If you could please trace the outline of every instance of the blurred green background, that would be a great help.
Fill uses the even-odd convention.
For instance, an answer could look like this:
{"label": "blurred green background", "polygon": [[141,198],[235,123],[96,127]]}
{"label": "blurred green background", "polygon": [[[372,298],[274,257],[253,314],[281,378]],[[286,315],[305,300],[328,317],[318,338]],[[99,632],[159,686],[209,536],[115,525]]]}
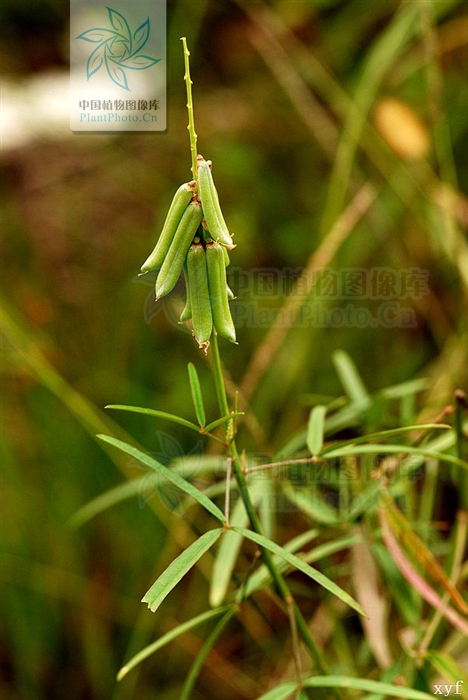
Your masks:
{"label": "blurred green background", "polygon": [[[174,519],[163,499],[144,497],[122,502],[75,530],[68,521],[90,499],[143,472],[103,450],[94,433],[125,430],[149,450],[167,455],[189,452],[197,442],[180,427],[122,414],[117,428],[102,407],[111,403],[149,406],[192,418],[186,364],[196,363],[212,418],[218,417],[208,364],[172,316],[183,300],[179,289],[162,309],[151,304],[151,289],[134,278],[152,248],[176,186],[191,178],[180,36],[186,36],[190,47],[199,151],[212,161],[223,210],[238,245],[231,257],[233,269],[302,269],[339,220],[347,233],[325,264],[333,269],[418,268],[429,271],[428,295],[401,302],[415,311],[416,327],[309,327],[288,332],[250,393],[255,425],[239,437],[248,449],[272,453],[303,425],[315,395],[336,396],[342,392],[332,367],[331,352],[342,347],[353,357],[370,391],[423,375],[432,381],[415,414],[432,420],[451,402],[454,389],[466,387],[466,319],[468,278],[466,224],[468,217],[468,18],[464,2],[297,0],[246,1],[168,0],[168,128],[166,133],[102,135],[71,134],[66,115],[33,128],[31,113],[36,95],[67,92],[68,4],[57,0],[5,0],[1,12],[1,48],[5,83],[3,107],[10,120],[4,136],[2,219],[3,240],[2,483],[2,629],[0,633],[1,695],[5,700],[176,699],[180,680],[204,637],[194,632],[117,685],[114,676],[129,654],[206,606],[205,575],[209,562],[193,573],[169,599],[163,613],[153,616],[138,602],[155,576],[205,523]],[[272,671],[265,647],[262,654],[239,624],[220,645],[194,697],[226,698],[255,697]],[[238,327],[239,346],[222,345],[223,360],[235,384],[240,385],[268,329],[254,326]],[[277,308],[284,301],[271,293],[262,303]],[[369,200],[361,215],[356,211],[361,191]],[[355,303],[374,311],[380,302],[366,299]],[[270,643],[282,644],[284,625]]]}

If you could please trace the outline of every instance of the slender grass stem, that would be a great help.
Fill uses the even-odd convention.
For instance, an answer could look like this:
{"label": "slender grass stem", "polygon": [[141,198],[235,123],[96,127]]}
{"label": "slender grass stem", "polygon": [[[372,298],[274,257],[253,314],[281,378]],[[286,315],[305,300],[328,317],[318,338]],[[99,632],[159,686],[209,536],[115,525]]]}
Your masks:
{"label": "slender grass stem", "polygon": [[[268,551],[262,550],[262,558],[283,601],[293,610],[298,632],[321,673],[327,674],[326,665],[321,652],[318,648],[311,634],[307,624],[294,599],[283,577],[276,567]],[[252,529],[259,534],[264,534],[260,520],[252,502],[234,437],[229,444],[229,453],[232,460],[232,467],[243,503],[247,511]],[[220,410],[223,415],[227,415],[229,412],[217,336],[213,334],[211,342],[212,360],[212,366],[214,379]]]}

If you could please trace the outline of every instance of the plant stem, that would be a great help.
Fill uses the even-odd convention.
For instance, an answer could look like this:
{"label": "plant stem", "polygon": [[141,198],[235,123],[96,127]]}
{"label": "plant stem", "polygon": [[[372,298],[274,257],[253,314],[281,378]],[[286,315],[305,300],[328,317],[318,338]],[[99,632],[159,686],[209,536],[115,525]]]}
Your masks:
{"label": "plant stem", "polygon": [[[311,656],[314,660],[320,672],[326,675],[327,671],[325,662],[320,651],[311,635],[309,628],[292,595],[286,582],[281,574],[277,569],[269,552],[262,549],[262,558],[283,601],[293,610],[298,630]],[[252,529],[258,534],[263,535],[261,523],[251,499],[234,437],[229,443],[229,454],[232,459],[232,466],[241,497],[247,512]],[[212,366],[214,379],[219,406],[222,415],[228,415],[229,412],[217,336],[215,332],[211,338]]]}
{"label": "plant stem", "polygon": [[[325,662],[320,651],[311,635],[309,628],[296,603],[282,575],[277,569],[269,552],[262,549],[262,558],[286,607],[294,616],[298,631],[321,674],[327,675]],[[234,433],[230,428],[230,423],[228,423],[227,431],[228,439],[228,455],[231,459],[232,469],[235,476],[239,491],[251,524],[252,529],[258,534],[263,534],[261,523],[251,499],[241,461],[235,442]],[[197,181],[197,136],[195,129],[189,59],[190,53],[187,46],[186,38],[182,37],[184,53],[185,73],[184,77],[186,85],[191,157],[193,178]],[[222,416],[230,415],[216,331],[214,331],[211,338],[212,366],[217,398],[220,410]],[[339,699],[339,694],[333,690],[333,695]]]}
{"label": "plant stem", "polygon": [[187,128],[189,132],[191,157],[191,169],[194,181],[198,179],[197,170],[197,136],[195,128],[192,93],[192,82],[190,74],[190,66],[189,59],[190,53],[188,49],[186,37],[180,37],[183,44],[185,72],[184,78],[186,85],[188,118],[189,122]]}

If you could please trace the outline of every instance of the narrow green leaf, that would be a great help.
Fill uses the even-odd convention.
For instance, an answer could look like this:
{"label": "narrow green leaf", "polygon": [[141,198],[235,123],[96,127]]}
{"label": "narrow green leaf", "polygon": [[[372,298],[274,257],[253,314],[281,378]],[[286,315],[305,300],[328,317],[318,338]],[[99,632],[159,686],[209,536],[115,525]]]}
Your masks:
{"label": "narrow green leaf", "polygon": [[355,365],[348,354],[341,349],[333,353],[332,359],[336,370],[342,385],[346,393],[352,402],[357,402],[366,405],[370,404],[370,397],[361,377]]}
{"label": "narrow green leaf", "polygon": [[236,608],[233,607],[227,611],[209,635],[196,657],[185,680],[180,696],[180,700],[188,700],[192,691],[199,674],[208,654],[227,625],[236,612]]}
{"label": "narrow green leaf", "polygon": [[198,434],[200,431],[199,426],[179,416],[161,411],[142,407],[119,405],[108,405],[104,408],[109,409],[118,410],[142,414],[154,417],[166,419],[179,424],[196,431]]}
{"label": "narrow green leaf", "polygon": [[283,493],[290,502],[313,520],[324,525],[337,525],[339,520],[337,511],[326,503],[317,492],[311,495],[299,489],[295,489],[288,483],[283,489]]}
{"label": "narrow green leaf", "polygon": [[350,446],[342,448],[336,448],[327,453],[327,458],[338,457],[355,454],[410,454],[437,459],[463,468],[468,470],[468,463],[452,455],[435,451],[426,447],[415,447],[400,445],[380,444],[382,445],[364,445],[357,447]]}
{"label": "narrow green leaf", "polygon": [[[257,590],[258,590],[271,580],[271,574],[263,563],[262,565],[251,574],[244,587],[239,589],[236,596],[236,602],[240,604],[244,600],[251,596]],[[306,544],[319,535],[319,530],[313,529],[301,534],[284,545],[285,550],[293,553],[301,549]],[[280,573],[287,569],[288,563],[282,558],[275,555],[272,560]]]}
{"label": "narrow green leaf", "polygon": [[355,690],[361,690],[370,693],[376,693],[385,696],[404,698],[408,700],[434,700],[432,695],[416,690],[386,683],[358,678],[339,676],[318,676],[303,681],[302,686],[308,688],[345,688]]}
{"label": "narrow green leaf", "polygon": [[128,661],[120,670],[117,675],[117,681],[122,680],[130,671],[147,658],[164,646],[191,629],[209,620],[228,611],[232,606],[224,606],[213,610],[209,610],[195,617],[188,621],[177,626],[154,642],[145,647]]}
{"label": "narrow green leaf", "polygon": [[164,599],[184,576],[196,563],[206,551],[208,551],[219,538],[223,531],[222,527],[208,531],[205,533],[193,543],[176,558],[158,578],[144,596],[141,601],[147,603],[152,612],[155,612]]}
{"label": "narrow green leaf", "polygon": [[232,529],[255,542],[260,546],[276,554],[284,559],[293,566],[314,580],[320,585],[361,614],[367,617],[367,615],[360,605],[346,592],[322,573],[312,567],[296,556],[274,542],[252,531],[237,527],[232,528]]}
{"label": "narrow green leaf", "polygon": [[[349,536],[320,545],[309,551],[301,554],[301,559],[305,562],[309,564],[320,559],[333,554],[344,549],[348,549],[361,541],[361,538],[354,536]],[[266,567],[262,565],[251,575],[246,584],[244,591],[239,591],[242,595],[236,596],[236,602],[240,603],[244,599],[246,599],[270,580],[271,576]],[[284,547],[288,552],[296,552],[303,546],[300,541],[301,535],[286,544]],[[288,562],[276,556],[275,555],[274,560],[275,565],[282,574],[288,567]],[[318,534],[318,530],[312,530],[304,534],[309,536],[308,539],[312,539],[312,535]]]}
{"label": "narrow green leaf", "polygon": [[150,468],[158,472],[186,493],[192,497],[215,517],[222,522],[225,523],[225,517],[222,511],[207,497],[189,482],[157,461],[153,458],[130,445],[120,440],[104,435],[97,435],[98,438],[110,444],[131,456]]}
{"label": "narrow green leaf", "polygon": [[279,685],[269,691],[256,699],[259,700],[285,700],[291,696],[297,689],[297,685],[292,682],[287,682]]}
{"label": "narrow green leaf", "polygon": [[200,426],[204,427],[206,422],[206,418],[201,388],[196,368],[193,363],[188,363],[188,369],[191,391],[196,416]]}
{"label": "narrow green leaf", "polygon": [[211,431],[217,427],[225,423],[234,418],[244,415],[244,412],[238,412],[233,412],[228,415],[218,419],[205,426],[205,432],[207,433]]}
{"label": "narrow green leaf", "polygon": [[141,490],[146,477],[141,477],[121,484],[107,491],[93,499],[75,512],[68,522],[69,526],[74,529],[80,527],[87,522],[102,512],[115,505],[138,494]]}
{"label": "narrow green leaf", "polygon": [[337,448],[342,448],[351,445],[365,443],[374,440],[378,440],[409,432],[415,432],[423,430],[450,430],[451,426],[443,424],[421,424],[419,425],[405,426],[399,428],[381,431],[358,437],[345,441],[340,442],[321,450],[320,455],[321,457],[326,455]]}
{"label": "narrow green leaf", "polygon": [[325,416],[327,409],[324,405],[318,405],[313,408],[310,414],[308,425],[307,436],[306,440],[308,448],[312,455],[318,454],[321,450],[323,445]]}
{"label": "narrow green leaf", "polygon": [[415,394],[429,388],[431,385],[431,380],[428,378],[419,378],[381,389],[379,393],[386,398],[392,399],[395,398],[400,398]]}

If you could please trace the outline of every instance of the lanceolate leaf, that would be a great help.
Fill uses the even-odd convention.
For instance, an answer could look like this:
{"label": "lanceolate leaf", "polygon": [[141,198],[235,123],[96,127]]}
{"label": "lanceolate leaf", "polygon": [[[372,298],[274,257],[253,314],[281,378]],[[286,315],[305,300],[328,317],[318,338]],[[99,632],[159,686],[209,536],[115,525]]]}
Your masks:
{"label": "lanceolate leaf", "polygon": [[308,424],[307,439],[307,446],[312,455],[318,454],[321,450],[323,445],[324,429],[324,424],[327,407],[320,405],[313,407],[311,412]]}
{"label": "lanceolate leaf", "polygon": [[197,371],[193,363],[189,363],[188,366],[189,379],[190,383],[192,398],[197,419],[201,427],[205,426],[206,422],[206,418],[201,388]]}
{"label": "lanceolate leaf", "polygon": [[132,669],[155,652],[187,631],[205,622],[230,610],[232,606],[224,606],[213,610],[209,610],[174,628],[154,642],[144,648],[128,661],[120,670],[117,676],[118,681],[122,680]]}
{"label": "lanceolate leaf", "polygon": [[150,468],[158,472],[186,493],[191,496],[201,505],[219,520],[224,523],[225,517],[221,510],[206,496],[190,483],[163,465],[153,458],[130,445],[120,440],[104,435],[97,435],[98,438],[114,446]]}
{"label": "lanceolate leaf", "polygon": [[256,700],[285,700],[290,698],[293,693],[297,690],[297,685],[292,682],[286,682],[288,683],[283,683],[277,686],[260,697]]}
{"label": "lanceolate leaf", "polygon": [[104,408],[132,412],[165,419],[179,424],[194,430],[199,434],[199,427],[194,423],[176,415],[157,410],[141,407],[121,405],[108,405]]}
{"label": "lanceolate leaf", "polygon": [[[301,559],[308,564],[353,546],[358,542],[358,538],[354,536],[337,539],[318,546],[301,555]],[[236,598],[237,602],[247,598],[269,581],[271,577],[266,567],[262,564],[250,577],[247,581],[244,590],[240,590]],[[287,551],[294,552],[298,551],[302,546],[300,540],[302,536],[298,536],[284,546]],[[286,571],[288,567],[288,562],[276,556],[274,556],[274,562],[280,572]],[[318,530],[311,530],[303,534],[309,536],[309,539],[313,539],[313,535],[319,534]]]}
{"label": "lanceolate leaf", "polygon": [[334,353],[332,358],[341,382],[346,393],[352,402],[363,403],[366,407],[370,402],[370,397],[364,384],[353,362],[347,353],[341,350],[339,350]]}
{"label": "lanceolate leaf", "polygon": [[161,575],[150,588],[141,601],[147,603],[152,612],[155,612],[165,598],[183,577],[196,563],[206,551],[208,551],[219,538],[223,531],[222,527],[205,533],[177,557]]}
{"label": "lanceolate leaf", "polygon": [[336,584],[323,574],[306,563],[301,559],[267,538],[252,531],[237,527],[233,527],[232,529],[255,542],[260,546],[276,554],[284,559],[293,566],[314,580],[320,585],[361,614],[366,616],[365,612],[359,604],[347,593]]}
{"label": "lanceolate leaf", "polygon": [[225,423],[234,418],[244,415],[244,412],[236,411],[238,412],[233,412],[227,416],[223,416],[223,417],[216,420],[205,426],[205,431],[206,433],[210,432],[219,426]]}

